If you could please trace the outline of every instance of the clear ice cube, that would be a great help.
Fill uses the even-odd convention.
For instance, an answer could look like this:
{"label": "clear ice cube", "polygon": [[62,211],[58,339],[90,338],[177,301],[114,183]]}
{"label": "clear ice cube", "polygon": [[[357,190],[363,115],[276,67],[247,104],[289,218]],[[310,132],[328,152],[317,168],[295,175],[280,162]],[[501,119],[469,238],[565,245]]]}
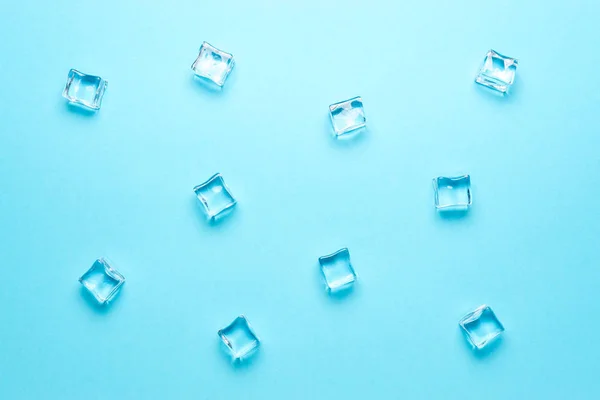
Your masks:
{"label": "clear ice cube", "polygon": [[336,136],[339,137],[346,134],[354,133],[358,133],[358,130],[366,126],[366,120],[363,105],[362,97],[356,97],[348,100],[333,104],[329,106],[332,125]]}
{"label": "clear ice cube", "polygon": [[479,72],[476,77],[475,82],[479,84],[499,92],[502,94],[507,94],[514,81],[517,67],[518,65],[518,60],[502,55],[493,50],[489,50],[484,60]]}
{"label": "clear ice cube", "polygon": [[111,264],[109,260],[105,258],[98,258],[93,264],[90,269],[79,278],[79,282],[93,295],[100,304],[104,304],[112,300],[126,280]]}
{"label": "clear ice cube", "polygon": [[245,316],[241,315],[226,327],[218,331],[219,336],[229,351],[234,360],[240,360],[248,356],[259,347],[260,341],[249,324]]}
{"label": "clear ice cube", "polygon": [[205,213],[209,219],[216,220],[228,214],[237,203],[231,194],[220,173],[217,173],[205,182],[197,186],[193,189],[198,199],[202,205]]}
{"label": "clear ice cube", "polygon": [[350,261],[350,255],[347,248],[343,248],[329,255],[323,256],[319,258],[320,267],[325,280],[326,286],[330,292],[334,292],[349,288],[356,281],[356,275]]}
{"label": "clear ice cube", "polygon": [[235,64],[232,54],[227,53],[218,49],[204,41],[200,48],[198,57],[194,62],[191,67],[196,76],[207,79],[215,84],[219,87],[222,87]]}
{"label": "clear ice cube", "polygon": [[108,83],[99,76],[88,75],[72,68],[69,72],[67,82],[62,95],[70,102],[88,109],[95,110],[100,110],[102,99]]}
{"label": "clear ice cube", "polygon": [[459,321],[460,328],[462,328],[468,340],[475,348],[480,349],[484,348],[489,343],[503,332],[504,328],[490,307],[486,305],[482,305],[465,316]]}
{"label": "clear ice cube", "polygon": [[433,180],[435,206],[439,211],[454,210],[467,210],[472,204],[470,175],[463,175],[465,176],[451,177],[438,177]]}

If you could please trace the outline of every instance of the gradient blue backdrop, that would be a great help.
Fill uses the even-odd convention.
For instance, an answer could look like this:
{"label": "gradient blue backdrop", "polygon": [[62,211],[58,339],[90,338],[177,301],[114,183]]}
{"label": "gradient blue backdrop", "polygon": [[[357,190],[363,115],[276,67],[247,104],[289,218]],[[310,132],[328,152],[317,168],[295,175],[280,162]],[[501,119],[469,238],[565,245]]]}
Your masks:
{"label": "gradient blue backdrop", "polygon": [[[389,1],[217,2],[177,1],[166,3],[114,0],[95,2],[6,1],[0,8],[0,278],[0,399],[596,399],[600,397],[598,329],[600,159],[598,1]],[[102,312],[83,296],[77,279],[99,255],[111,258],[128,280],[116,301]],[[431,177],[470,172],[475,205],[464,219],[441,218],[433,211]],[[508,330],[492,351],[478,356],[467,345],[457,325],[458,318],[483,302],[491,305]],[[191,189],[214,173],[221,171],[239,202],[237,211],[218,227],[205,224]],[[486,51],[491,48],[521,60],[512,96],[503,100],[479,89],[472,81]],[[194,81],[190,67],[203,40],[234,54],[237,64],[222,93],[208,92]],[[101,111],[93,116],[71,111],[61,94],[70,67],[101,76],[110,81]],[[246,314],[264,343],[250,363],[234,368],[221,351],[216,332],[240,313]],[[329,299],[319,278],[317,257],[348,246],[360,281],[355,292],[343,299]],[[336,142],[330,135],[327,105],[357,95],[363,96],[370,133],[350,142]]]}

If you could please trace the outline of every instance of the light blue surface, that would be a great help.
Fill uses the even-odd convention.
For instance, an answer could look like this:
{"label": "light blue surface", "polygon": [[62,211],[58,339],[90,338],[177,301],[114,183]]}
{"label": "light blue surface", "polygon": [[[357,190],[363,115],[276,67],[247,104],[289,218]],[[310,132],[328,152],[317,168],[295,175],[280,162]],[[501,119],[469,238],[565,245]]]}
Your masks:
{"label": "light blue surface", "polygon": [[[0,136],[0,243],[2,287],[0,294],[0,399],[595,399],[600,398],[598,324],[600,270],[598,261],[600,177],[598,2],[503,1],[341,2],[197,2],[154,3],[112,0],[101,2],[4,2],[0,16]],[[77,279],[99,255],[111,258],[128,281],[113,304],[101,312],[85,298]],[[484,302],[491,305],[507,331],[489,355],[474,355],[457,324],[460,318]],[[431,178],[471,173],[474,202],[465,219],[442,218],[434,211]],[[222,93],[209,92],[195,82],[190,67],[203,40],[234,54],[237,63]],[[72,111],[60,95],[71,67],[109,80],[101,111],[94,116]],[[237,210],[219,225],[207,225],[191,189],[216,172],[222,172],[238,202]],[[235,369],[221,349],[217,332],[243,312],[263,342],[251,363]],[[489,48],[520,60],[512,95],[504,99],[489,94],[472,81]],[[317,258],[347,245],[359,279],[350,297],[329,299],[321,280]],[[363,96],[369,132],[350,141],[337,142],[331,137],[328,104],[357,95]]]}

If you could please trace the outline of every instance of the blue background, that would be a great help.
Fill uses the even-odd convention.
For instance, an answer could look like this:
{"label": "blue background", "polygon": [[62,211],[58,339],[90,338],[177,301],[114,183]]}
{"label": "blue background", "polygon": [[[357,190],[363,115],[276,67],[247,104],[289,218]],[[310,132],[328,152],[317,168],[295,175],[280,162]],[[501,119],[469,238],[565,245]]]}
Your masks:
{"label": "blue background", "polygon": [[[48,2],[28,1],[3,2],[0,13],[0,256],[0,399],[413,399],[600,398],[598,260],[600,173],[598,103],[598,2],[502,1],[392,1],[214,2],[182,1],[161,4],[138,1]],[[103,310],[93,306],[76,280],[100,255],[111,258],[128,280],[115,302]],[[465,218],[442,218],[433,209],[432,177],[470,172],[475,203]],[[459,318],[483,302],[491,305],[507,330],[493,350],[477,355],[468,346],[457,325]],[[222,93],[210,92],[194,81],[190,67],[203,40],[234,54],[237,63]],[[104,77],[109,83],[101,111],[92,116],[71,110],[61,95],[70,67]],[[236,212],[216,227],[205,222],[191,188],[220,171],[239,202]],[[317,257],[347,246],[360,279],[354,292],[343,298],[328,298],[319,276]],[[495,97],[473,83],[476,71],[489,48],[520,59],[512,96]],[[215,333],[243,312],[263,341],[259,353],[245,365],[231,366]],[[370,132],[351,141],[334,141],[328,119],[328,104],[361,94]]]}

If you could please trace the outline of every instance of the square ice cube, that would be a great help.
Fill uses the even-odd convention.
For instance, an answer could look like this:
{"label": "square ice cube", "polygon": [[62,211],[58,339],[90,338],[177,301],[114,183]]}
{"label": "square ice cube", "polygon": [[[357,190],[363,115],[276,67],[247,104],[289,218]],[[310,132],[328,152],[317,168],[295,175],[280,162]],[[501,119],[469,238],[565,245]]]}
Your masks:
{"label": "square ice cube", "polygon": [[345,134],[354,133],[358,133],[358,130],[366,126],[366,119],[363,106],[363,102],[361,97],[356,97],[351,99],[330,105],[330,115],[334,131],[336,136],[339,137]]}
{"label": "square ice cube", "polygon": [[93,110],[98,110],[100,109],[103,96],[108,83],[99,76],[88,75],[74,69],[69,70],[67,82],[62,96],[72,103]]}
{"label": "square ice cube", "polygon": [[482,85],[497,91],[503,94],[507,94],[514,81],[517,67],[518,65],[518,60],[502,55],[493,50],[489,50],[485,58],[478,74],[476,77],[475,82]]}
{"label": "square ice cube", "polygon": [[93,264],[90,269],[79,278],[79,282],[93,295],[100,304],[104,304],[112,300],[126,280],[111,264],[109,260],[105,258],[98,258]]}
{"label": "square ice cube", "polygon": [[350,261],[350,255],[347,248],[343,248],[334,253],[319,258],[319,262],[322,273],[325,279],[326,285],[330,292],[334,292],[349,288],[356,281],[356,275]]}
{"label": "square ice cube", "polygon": [[463,175],[465,176],[453,177],[438,177],[433,180],[435,202],[435,206],[439,211],[448,210],[467,210],[471,205],[472,201],[470,175]]}
{"label": "square ice cube", "polygon": [[252,329],[244,315],[240,315],[230,324],[226,327],[218,331],[218,334],[221,339],[230,352],[231,355],[234,360],[240,360],[248,356],[259,347],[260,341]]}
{"label": "square ice cube", "polygon": [[504,330],[504,328],[490,307],[486,305],[482,305],[465,316],[459,321],[460,328],[462,328],[468,340],[475,348],[480,349],[484,348],[488,343],[500,335]]}
{"label": "square ice cube", "polygon": [[193,189],[202,206],[205,213],[209,219],[214,220],[219,219],[229,213],[236,204],[237,203],[231,194],[220,173],[217,173],[205,182],[197,186]]}
{"label": "square ice cube", "polygon": [[235,63],[232,54],[227,53],[218,49],[206,42],[203,42],[200,48],[198,57],[194,62],[191,67],[195,74],[200,77],[210,80],[219,87],[223,86]]}

